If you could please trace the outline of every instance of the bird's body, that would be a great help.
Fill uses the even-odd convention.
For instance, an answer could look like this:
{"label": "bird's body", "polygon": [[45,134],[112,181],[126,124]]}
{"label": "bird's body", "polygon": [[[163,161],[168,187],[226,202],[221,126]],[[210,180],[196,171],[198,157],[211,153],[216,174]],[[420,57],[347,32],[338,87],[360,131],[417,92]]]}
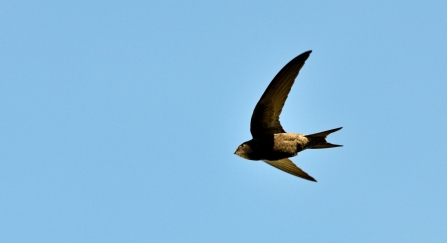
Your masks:
{"label": "bird's body", "polygon": [[248,141],[245,146],[250,146],[250,150],[247,150],[247,152],[242,152],[245,150],[238,150],[236,154],[247,159],[252,160],[277,160],[290,157],[296,156],[300,152],[305,149],[306,149],[309,143],[309,139],[302,134],[290,133],[278,133],[271,136],[259,137],[259,138]]}
{"label": "bird's body", "polygon": [[273,166],[286,172],[305,179],[315,181],[315,179],[299,168],[291,161],[287,158],[295,156],[300,152],[306,149],[315,149],[337,147],[342,146],[329,143],[326,140],[327,135],[341,129],[342,127],[314,134],[307,135],[295,133],[286,133],[279,122],[279,116],[296,77],[304,63],[309,56],[311,51],[308,51],[298,56],[291,61],[277,74],[268,87],[257,104],[254,110],[251,121],[251,131],[253,139],[243,143],[237,148],[235,154],[243,158],[251,160],[261,160]]}

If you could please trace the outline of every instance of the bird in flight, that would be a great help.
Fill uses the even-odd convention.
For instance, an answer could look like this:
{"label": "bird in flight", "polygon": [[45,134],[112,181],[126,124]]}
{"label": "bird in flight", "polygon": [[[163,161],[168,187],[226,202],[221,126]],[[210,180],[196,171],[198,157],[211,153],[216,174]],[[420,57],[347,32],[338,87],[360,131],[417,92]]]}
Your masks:
{"label": "bird in flight", "polygon": [[339,147],[343,145],[330,144],[325,140],[328,135],[341,129],[342,127],[309,135],[285,132],[280,123],[279,119],[282,109],[294,82],[300,70],[312,51],[307,51],[296,57],[283,67],[273,79],[256,105],[251,118],[250,130],[253,138],[243,143],[237,147],[235,154],[243,158],[250,160],[261,160],[274,167],[301,178],[316,182],[316,180],[294,164],[289,158],[295,156],[300,152],[306,149],[317,149]]}

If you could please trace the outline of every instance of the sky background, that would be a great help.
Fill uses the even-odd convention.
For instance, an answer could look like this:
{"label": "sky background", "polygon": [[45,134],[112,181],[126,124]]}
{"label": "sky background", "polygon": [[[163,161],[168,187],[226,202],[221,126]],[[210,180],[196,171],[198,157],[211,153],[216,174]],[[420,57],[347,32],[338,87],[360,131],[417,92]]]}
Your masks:
{"label": "sky background", "polygon": [[[447,1],[441,1],[62,1],[18,1],[0,2],[0,242],[384,242],[447,242],[447,111]],[[281,122],[286,131],[310,134],[342,126],[342,130],[329,136],[329,142],[345,145],[341,148],[304,151],[291,160],[319,181],[314,183],[289,175],[261,162],[245,160],[233,154],[239,144],[250,139],[249,123],[254,106],[275,74],[291,59],[307,50],[313,50],[294,85],[281,115]]]}

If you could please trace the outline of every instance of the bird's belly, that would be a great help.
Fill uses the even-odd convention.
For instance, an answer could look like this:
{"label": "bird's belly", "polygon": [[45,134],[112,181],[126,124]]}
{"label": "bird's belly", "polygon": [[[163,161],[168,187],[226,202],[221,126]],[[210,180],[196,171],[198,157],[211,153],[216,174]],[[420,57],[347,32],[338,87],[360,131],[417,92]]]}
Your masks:
{"label": "bird's belly", "polygon": [[299,152],[304,150],[305,149],[308,142],[309,142],[307,138],[303,135],[294,133],[279,133],[274,135],[273,154],[279,159],[286,158],[296,156]]}
{"label": "bird's belly", "polygon": [[308,140],[305,136],[301,134],[291,133],[278,133],[273,136],[267,139],[262,139],[258,140],[258,145],[255,153],[259,155],[259,159],[264,160],[278,160],[295,156],[301,151],[307,147]]}

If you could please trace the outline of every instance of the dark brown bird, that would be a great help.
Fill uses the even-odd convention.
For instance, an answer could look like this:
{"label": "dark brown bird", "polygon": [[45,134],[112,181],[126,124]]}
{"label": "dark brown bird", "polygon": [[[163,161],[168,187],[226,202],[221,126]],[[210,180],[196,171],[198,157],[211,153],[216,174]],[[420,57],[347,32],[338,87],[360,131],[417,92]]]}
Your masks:
{"label": "dark brown bird", "polygon": [[312,51],[307,51],[296,57],[283,67],[271,82],[258,102],[252,115],[250,128],[253,139],[239,145],[235,154],[243,158],[251,160],[261,160],[279,169],[296,176],[313,181],[317,181],[298,167],[288,158],[295,156],[300,152],[306,149],[316,149],[338,147],[343,145],[330,144],[325,140],[328,135],[341,129],[342,127],[322,132],[309,135],[285,132],[280,123],[279,119],[282,109],[294,82],[300,70]]}

